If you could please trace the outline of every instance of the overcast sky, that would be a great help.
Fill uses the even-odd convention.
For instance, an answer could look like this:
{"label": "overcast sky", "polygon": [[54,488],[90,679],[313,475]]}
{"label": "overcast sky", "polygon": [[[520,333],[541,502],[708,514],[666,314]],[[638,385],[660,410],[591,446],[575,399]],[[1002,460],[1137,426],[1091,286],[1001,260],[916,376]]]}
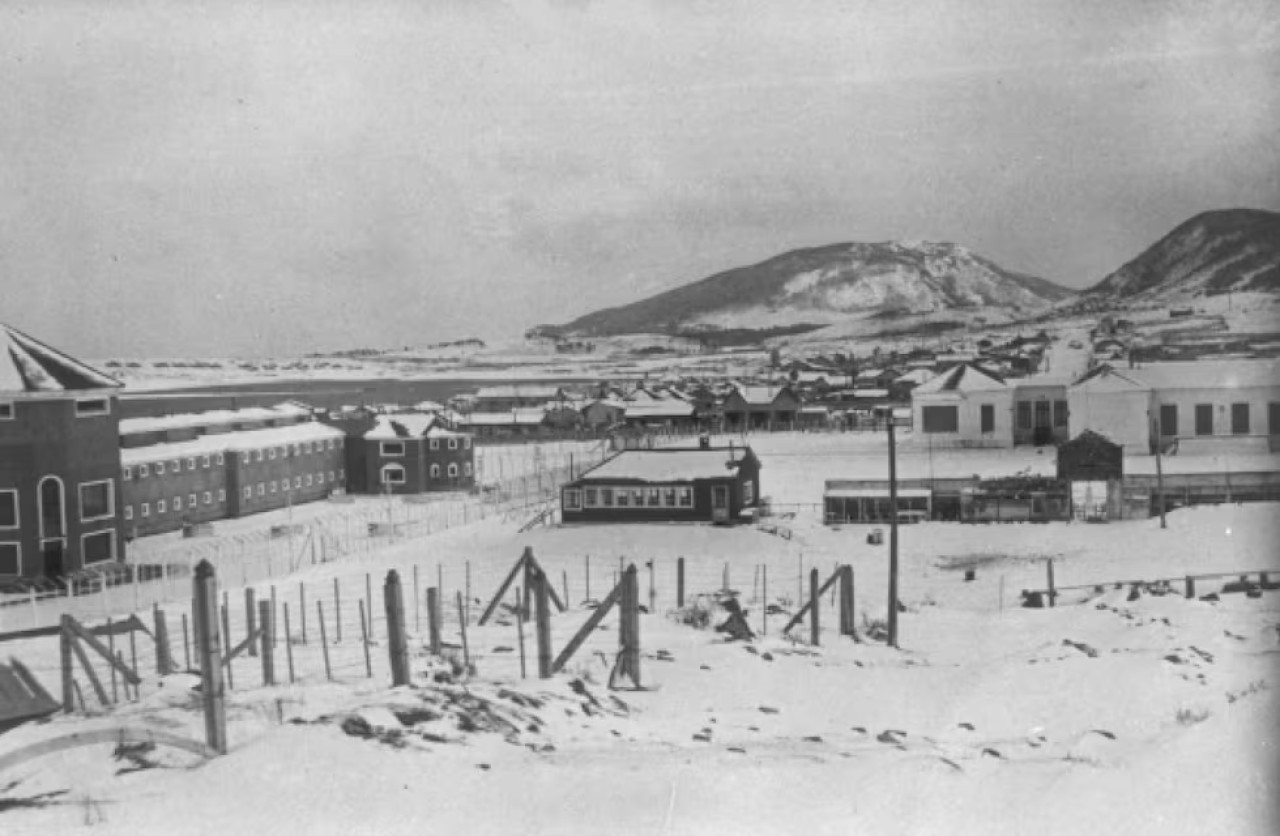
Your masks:
{"label": "overcast sky", "polygon": [[958,241],[1010,268],[1074,287],[1091,285],[1199,210],[1240,206],[1280,210],[1280,6],[1272,0],[1221,2],[982,0],[818,2],[427,2],[112,3],[45,1],[0,7],[0,319],[84,357],[262,355],[507,335],[634,299],[798,247],[854,240],[922,239]]}

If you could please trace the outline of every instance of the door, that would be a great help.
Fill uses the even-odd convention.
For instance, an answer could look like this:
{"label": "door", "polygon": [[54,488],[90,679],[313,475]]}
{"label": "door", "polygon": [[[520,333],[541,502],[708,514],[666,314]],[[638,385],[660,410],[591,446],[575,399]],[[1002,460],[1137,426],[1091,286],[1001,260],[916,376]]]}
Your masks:
{"label": "door", "polygon": [[1052,439],[1050,412],[1050,402],[1046,400],[1036,401],[1034,407],[1035,416],[1034,421],[1033,442],[1034,446],[1044,446],[1051,443]]}
{"label": "door", "polygon": [[1163,437],[1179,436],[1178,417],[1177,404],[1165,404],[1160,407],[1159,417],[1160,427],[1160,435]]}
{"label": "door", "polygon": [[1233,403],[1231,409],[1232,433],[1236,435],[1247,435],[1250,431],[1250,423],[1249,404],[1247,403]]}
{"label": "door", "polygon": [[1195,434],[1198,436],[1208,436],[1213,434],[1213,408],[1211,404],[1197,404],[1195,407]]}
{"label": "door", "polygon": [[727,521],[729,516],[728,485],[713,485],[711,494],[712,502],[712,520],[717,522],[722,521]]}

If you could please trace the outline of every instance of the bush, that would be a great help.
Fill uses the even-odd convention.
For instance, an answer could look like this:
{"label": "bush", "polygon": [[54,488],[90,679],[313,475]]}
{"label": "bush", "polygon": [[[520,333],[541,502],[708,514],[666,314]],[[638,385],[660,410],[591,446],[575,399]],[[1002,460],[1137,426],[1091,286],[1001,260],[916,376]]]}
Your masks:
{"label": "bush", "polygon": [[672,611],[671,616],[677,623],[689,625],[697,629],[707,629],[710,625],[712,617],[712,606],[704,598],[699,598],[690,604]]}
{"label": "bush", "polygon": [[1195,725],[1204,721],[1209,717],[1210,713],[1208,709],[1192,709],[1184,707],[1178,709],[1175,718],[1178,724],[1182,726],[1190,726]]}

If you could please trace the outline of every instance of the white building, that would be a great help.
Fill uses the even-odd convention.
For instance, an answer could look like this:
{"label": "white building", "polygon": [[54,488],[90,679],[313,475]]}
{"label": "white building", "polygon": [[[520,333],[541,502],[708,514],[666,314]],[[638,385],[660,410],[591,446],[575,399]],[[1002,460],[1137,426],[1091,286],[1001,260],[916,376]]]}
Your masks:
{"label": "white building", "polygon": [[1012,420],[1014,388],[999,378],[972,365],[962,364],[948,370],[915,388],[912,393],[912,416],[915,441],[935,447],[1012,447],[1014,439]]}

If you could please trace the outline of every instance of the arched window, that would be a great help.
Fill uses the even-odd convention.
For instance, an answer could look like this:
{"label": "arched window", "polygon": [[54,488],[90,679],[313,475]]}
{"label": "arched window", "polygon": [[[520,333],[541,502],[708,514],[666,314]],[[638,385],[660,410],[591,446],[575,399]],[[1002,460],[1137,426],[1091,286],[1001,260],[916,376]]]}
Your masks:
{"label": "arched window", "polygon": [[60,539],[65,537],[65,517],[64,488],[62,480],[56,476],[45,476],[39,483],[40,536],[42,540]]}
{"label": "arched window", "polygon": [[458,465],[455,463],[450,463],[448,466],[448,476],[451,478],[456,478],[458,475]]}
{"label": "arched window", "polygon": [[387,464],[381,470],[381,482],[386,485],[403,485],[405,482],[405,470],[401,465],[395,464]]}
{"label": "arched window", "polygon": [[432,464],[430,467],[430,477],[433,479],[438,479],[440,476],[440,464]]}

